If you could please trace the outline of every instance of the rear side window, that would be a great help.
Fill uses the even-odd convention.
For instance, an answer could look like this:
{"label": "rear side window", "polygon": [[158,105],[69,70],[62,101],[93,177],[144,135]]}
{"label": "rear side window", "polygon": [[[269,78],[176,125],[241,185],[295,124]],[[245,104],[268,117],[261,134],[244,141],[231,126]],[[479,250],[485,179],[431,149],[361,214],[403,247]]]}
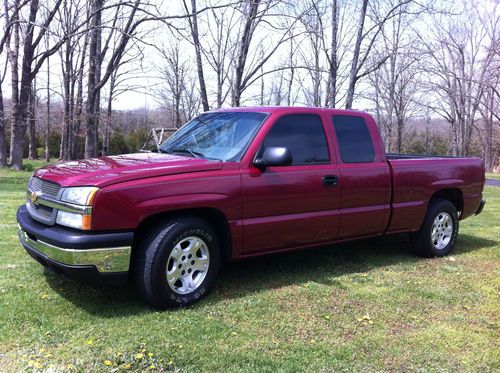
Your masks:
{"label": "rear side window", "polygon": [[375,158],[374,148],[372,139],[365,121],[362,117],[341,115],[336,115],[332,117],[332,120],[342,160],[345,163],[354,163],[373,162]]}
{"label": "rear side window", "polygon": [[265,139],[261,151],[266,147],[274,146],[277,147],[286,147],[291,151],[293,160],[292,165],[304,165],[328,163],[330,159],[329,156],[327,142],[322,122],[318,115],[301,114],[299,115],[289,115],[279,118],[274,124]]}

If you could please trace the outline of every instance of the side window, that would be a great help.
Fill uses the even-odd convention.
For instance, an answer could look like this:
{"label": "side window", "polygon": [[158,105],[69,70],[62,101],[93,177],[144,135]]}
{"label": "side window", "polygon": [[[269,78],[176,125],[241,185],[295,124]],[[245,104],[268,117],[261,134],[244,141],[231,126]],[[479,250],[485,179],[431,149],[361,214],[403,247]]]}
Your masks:
{"label": "side window", "polygon": [[365,121],[362,117],[341,115],[336,115],[331,117],[333,124],[342,160],[345,163],[354,163],[373,162],[375,158],[374,148],[372,139]]}
{"label": "side window", "polygon": [[330,161],[326,137],[321,119],[317,115],[307,114],[298,114],[296,115],[287,115],[280,118],[276,121],[264,140],[262,149],[269,146],[282,147],[286,147],[291,151],[293,160],[292,165],[305,165],[327,163]]}

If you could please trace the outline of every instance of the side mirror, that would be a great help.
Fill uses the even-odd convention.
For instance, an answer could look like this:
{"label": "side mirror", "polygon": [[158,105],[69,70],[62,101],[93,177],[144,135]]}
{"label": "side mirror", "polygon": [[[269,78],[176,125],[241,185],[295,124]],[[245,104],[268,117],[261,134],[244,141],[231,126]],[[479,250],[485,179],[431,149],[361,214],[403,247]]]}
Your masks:
{"label": "side mirror", "polygon": [[291,165],[293,160],[292,155],[289,149],[285,147],[265,147],[264,151],[262,156],[254,160],[254,166],[263,169],[270,166],[287,166]]}

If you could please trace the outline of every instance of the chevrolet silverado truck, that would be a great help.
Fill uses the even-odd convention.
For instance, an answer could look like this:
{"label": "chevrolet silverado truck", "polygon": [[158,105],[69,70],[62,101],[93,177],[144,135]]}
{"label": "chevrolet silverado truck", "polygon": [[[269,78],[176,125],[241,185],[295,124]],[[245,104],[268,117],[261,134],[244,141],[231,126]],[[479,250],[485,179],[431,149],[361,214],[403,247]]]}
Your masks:
{"label": "chevrolet silverado truck", "polygon": [[157,308],[191,304],[205,295],[211,289],[222,262],[290,250],[318,247],[344,241],[397,233],[409,233],[412,251],[421,257],[441,257],[451,252],[457,239],[460,220],[480,213],[484,205],[482,195],[485,177],[482,159],[386,154],[376,123],[370,115],[359,111],[312,108],[258,107],[226,109],[204,113],[187,123],[153,152],[103,157],[55,164],[37,170],[29,180],[26,203],[18,209],[19,239],[28,253],[45,267],[71,278],[96,285],[117,284],[133,280],[142,298]]}

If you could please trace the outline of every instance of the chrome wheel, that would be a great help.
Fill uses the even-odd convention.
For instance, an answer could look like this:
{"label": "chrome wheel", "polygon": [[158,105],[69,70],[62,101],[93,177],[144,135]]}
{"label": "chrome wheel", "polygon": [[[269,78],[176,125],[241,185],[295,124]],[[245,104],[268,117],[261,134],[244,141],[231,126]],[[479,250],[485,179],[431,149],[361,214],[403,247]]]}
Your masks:
{"label": "chrome wheel", "polygon": [[187,294],[196,290],[204,280],[208,272],[210,259],[208,247],[204,240],[196,236],[191,236],[181,240],[174,248],[171,253],[167,262],[166,275],[169,287],[175,292],[179,294]]}
{"label": "chrome wheel", "polygon": [[451,215],[446,212],[441,212],[435,218],[432,226],[431,235],[431,240],[433,245],[437,250],[441,250],[445,248],[449,243],[452,237],[453,233],[453,221]]}

